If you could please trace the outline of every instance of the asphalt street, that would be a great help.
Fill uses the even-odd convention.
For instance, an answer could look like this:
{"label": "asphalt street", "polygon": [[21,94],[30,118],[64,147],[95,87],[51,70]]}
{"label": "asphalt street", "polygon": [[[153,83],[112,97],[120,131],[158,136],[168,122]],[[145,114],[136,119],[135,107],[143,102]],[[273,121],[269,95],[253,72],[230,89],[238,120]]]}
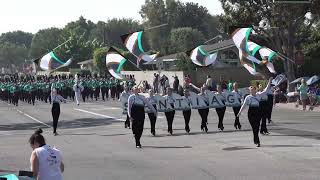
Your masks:
{"label": "asphalt street", "polygon": [[72,180],[86,180],[90,179],[99,180],[122,180],[126,179],[137,180],[234,180],[302,180],[320,179],[320,112],[307,112],[275,108],[273,115],[273,123],[268,127],[271,134],[267,136],[261,136],[261,147],[257,149],[253,143],[252,132],[245,113],[241,116],[242,130],[237,130],[233,127],[234,117],[231,107],[227,109],[224,124],[225,132],[218,131],[218,118],[214,109],[210,110],[208,122],[209,133],[205,133],[200,131],[200,117],[197,111],[192,111],[192,116],[190,124],[191,131],[189,135],[185,133],[182,112],[176,112],[173,136],[168,135],[167,131],[166,120],[163,113],[159,113],[156,128],[157,137],[153,137],[150,132],[150,121],[146,117],[144,133],[142,139],[142,149],[136,149],[131,129],[124,129],[123,119],[125,118],[121,113],[120,103],[116,101],[90,101],[79,106],[71,102],[61,105],[61,112],[58,131],[60,136],[53,136],[52,131],[51,105],[37,102],[35,106],[23,103],[16,107],[0,101],[0,174],[15,173],[20,170],[30,170],[29,158],[32,150],[28,143],[28,139],[35,129],[39,127],[43,128],[47,144],[54,146],[61,150],[66,167],[63,179]]}

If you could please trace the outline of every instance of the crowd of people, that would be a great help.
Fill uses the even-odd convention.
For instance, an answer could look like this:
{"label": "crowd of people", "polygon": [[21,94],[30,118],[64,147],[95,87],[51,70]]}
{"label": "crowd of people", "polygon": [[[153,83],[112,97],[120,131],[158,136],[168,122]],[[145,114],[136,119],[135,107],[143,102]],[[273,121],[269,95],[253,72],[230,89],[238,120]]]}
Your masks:
{"label": "crowd of people", "polygon": [[[244,102],[238,107],[233,107],[235,121],[234,124],[235,129],[241,130],[240,115],[245,106],[249,106],[248,117],[251,126],[253,130],[255,144],[260,148],[259,134],[268,135],[267,122],[271,123],[271,116],[273,105],[273,95],[275,87],[271,87],[271,83],[272,77],[269,81],[268,84],[265,88],[260,84],[256,87],[251,86],[249,89],[250,93],[249,95],[243,93],[239,91],[237,83],[227,83],[223,81],[217,84],[216,85],[210,76],[208,76],[206,81],[200,88],[192,84],[191,76],[185,76],[183,86],[174,84],[171,86],[163,87],[160,80],[162,78],[168,81],[167,77],[164,74],[159,80],[159,75],[155,74],[153,82],[154,87],[153,87],[148,90],[149,95],[147,99],[139,93],[145,93],[146,89],[142,86],[137,85],[133,87],[131,93],[129,87],[120,95],[128,97],[128,108],[127,119],[125,123],[125,128],[130,127],[130,121],[132,124],[132,131],[135,137],[136,145],[137,148],[142,148],[140,140],[143,130],[145,115],[144,107],[148,106],[151,111],[148,114],[151,126],[151,134],[156,135],[155,128],[157,117],[157,110],[155,96],[155,92],[159,92],[161,90],[162,95],[165,97],[167,102],[173,107],[175,102],[173,97],[173,93],[177,93],[183,96],[186,101],[191,105],[190,92],[197,92],[203,100],[208,103],[209,99],[207,91],[213,91],[222,102],[225,102],[226,94],[228,91],[236,93],[238,100]],[[207,107],[197,109],[201,120],[200,125],[200,129],[205,132],[208,132],[208,116],[211,110]],[[223,105],[215,109],[218,117],[218,129],[221,131],[225,130],[223,121],[226,110],[226,105]],[[173,123],[176,113],[174,107],[172,110],[165,112],[169,134],[173,135]],[[186,133],[190,133],[190,128],[189,124],[192,111],[190,106],[190,109],[186,109],[182,112],[185,122],[185,129]],[[174,81],[179,82],[178,78],[174,76]]]}
{"label": "crowd of people", "polygon": [[135,83],[134,75],[129,75],[126,77],[127,81],[120,81],[112,77],[82,76],[78,76],[76,77],[71,75],[69,76],[64,75],[50,76],[36,76],[38,77],[28,76],[20,77],[16,75],[12,75],[10,76],[2,76],[0,80],[0,99],[16,106],[19,104],[19,100],[30,104],[35,105],[36,100],[51,104],[51,93],[53,89],[56,89],[58,94],[60,94],[63,98],[73,100],[71,101],[77,100],[77,104],[79,104],[79,100],[77,96],[77,91],[82,98],[82,101],[85,102],[90,99],[96,101],[100,99],[104,101],[111,99],[116,100],[120,98],[120,94],[123,90],[124,85],[130,87],[134,87]]}

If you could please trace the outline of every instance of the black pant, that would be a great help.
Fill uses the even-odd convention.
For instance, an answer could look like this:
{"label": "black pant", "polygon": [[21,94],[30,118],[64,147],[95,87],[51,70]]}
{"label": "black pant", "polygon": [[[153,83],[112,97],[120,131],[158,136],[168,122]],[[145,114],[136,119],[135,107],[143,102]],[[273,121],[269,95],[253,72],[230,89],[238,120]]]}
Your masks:
{"label": "black pant", "polygon": [[148,113],[148,116],[150,120],[151,129],[151,133],[155,133],[155,126],[157,117],[156,117],[154,113]]}
{"label": "black pant", "polygon": [[128,114],[127,115],[125,123],[125,128],[128,128],[126,127],[130,128],[130,120]]}
{"label": "black pant", "polygon": [[201,129],[206,128],[207,126],[207,122],[208,122],[207,120],[209,112],[209,108],[205,108],[207,109],[198,109],[198,111],[201,117]]}
{"label": "black pant", "polygon": [[141,145],[140,143],[140,139],[142,135],[144,126],[145,115],[144,106],[140,106],[134,105],[131,108],[131,117],[133,118],[132,125],[132,131],[135,137],[136,145]]}
{"label": "black pant", "polygon": [[226,107],[221,107],[223,108],[216,108],[216,111],[218,115],[219,121],[218,128],[223,128],[223,121],[226,109]]}
{"label": "black pant", "polygon": [[165,112],[165,115],[167,120],[168,128],[168,132],[172,134],[173,130],[172,129],[173,120],[174,120],[175,111],[173,110],[174,111]]}
{"label": "black pant", "polygon": [[60,114],[60,107],[59,103],[53,103],[51,111],[52,112],[53,122],[53,132],[56,133],[56,131],[57,127]]}
{"label": "black pant", "polygon": [[235,119],[234,126],[241,125],[239,120],[239,116],[238,118],[237,116],[241,108],[241,106],[237,106],[239,107],[233,107],[233,111],[235,116]]}
{"label": "black pant", "polygon": [[268,111],[269,107],[268,106],[268,102],[266,101],[261,101],[260,104],[259,109],[260,107],[261,119],[261,125],[260,132],[262,133],[266,133],[268,132],[266,124],[266,120],[268,115]]}
{"label": "black pant", "polygon": [[101,87],[101,90],[102,100],[105,101],[105,97],[107,89],[106,87]]}
{"label": "black pant", "polygon": [[191,115],[191,110],[192,109],[183,111],[183,114],[185,122],[185,129],[188,133],[190,130],[189,124]]}
{"label": "black pant", "polygon": [[259,144],[260,143],[259,136],[259,129],[261,116],[260,109],[259,107],[249,107],[248,114],[248,119],[252,128],[254,138],[254,142],[255,144]]}
{"label": "black pant", "polygon": [[269,95],[268,96],[268,101],[267,99],[268,107],[268,111],[267,118],[270,122],[271,119],[273,107],[273,100],[274,98],[272,94],[271,94]]}

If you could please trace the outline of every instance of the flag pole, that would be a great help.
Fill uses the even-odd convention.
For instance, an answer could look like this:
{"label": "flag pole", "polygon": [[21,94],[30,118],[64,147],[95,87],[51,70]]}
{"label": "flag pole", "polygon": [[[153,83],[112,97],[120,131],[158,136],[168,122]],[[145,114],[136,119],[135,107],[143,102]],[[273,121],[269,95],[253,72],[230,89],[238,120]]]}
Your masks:
{"label": "flag pole", "polygon": [[164,24],[163,24],[155,26],[145,29],[145,31],[156,29],[162,27],[167,26],[170,24],[166,23]]}
{"label": "flag pole", "polygon": [[288,60],[295,64],[295,61],[294,61],[281,53],[278,52],[280,58],[284,60]]}
{"label": "flag pole", "polygon": [[71,41],[71,38],[68,39],[68,40],[63,43],[59,45],[50,51],[53,51],[59,48],[64,45],[70,41]]}

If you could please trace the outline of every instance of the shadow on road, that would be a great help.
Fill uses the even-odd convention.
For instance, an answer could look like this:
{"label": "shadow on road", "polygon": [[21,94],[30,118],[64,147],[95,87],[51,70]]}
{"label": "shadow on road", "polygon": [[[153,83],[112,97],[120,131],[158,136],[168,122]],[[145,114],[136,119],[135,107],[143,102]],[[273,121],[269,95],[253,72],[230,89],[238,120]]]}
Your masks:
{"label": "shadow on road", "polygon": [[143,146],[143,148],[147,148],[162,149],[183,149],[192,148],[192,146]]}
{"label": "shadow on road", "polygon": [[235,151],[244,150],[257,149],[255,148],[240,146],[236,146],[234,147],[223,148],[222,150],[227,151]]}
{"label": "shadow on road", "polygon": [[[113,124],[118,123],[122,123],[122,122],[111,119],[105,118],[93,119],[95,118],[80,118],[82,119],[66,120],[60,120],[58,125],[58,129],[71,129],[84,128],[93,127],[104,126]],[[15,124],[1,125],[0,126],[0,131],[19,130],[26,130],[40,128],[44,128],[42,129],[49,128],[45,126],[38,123],[13,123]],[[53,125],[50,123],[46,123],[51,126]]]}

